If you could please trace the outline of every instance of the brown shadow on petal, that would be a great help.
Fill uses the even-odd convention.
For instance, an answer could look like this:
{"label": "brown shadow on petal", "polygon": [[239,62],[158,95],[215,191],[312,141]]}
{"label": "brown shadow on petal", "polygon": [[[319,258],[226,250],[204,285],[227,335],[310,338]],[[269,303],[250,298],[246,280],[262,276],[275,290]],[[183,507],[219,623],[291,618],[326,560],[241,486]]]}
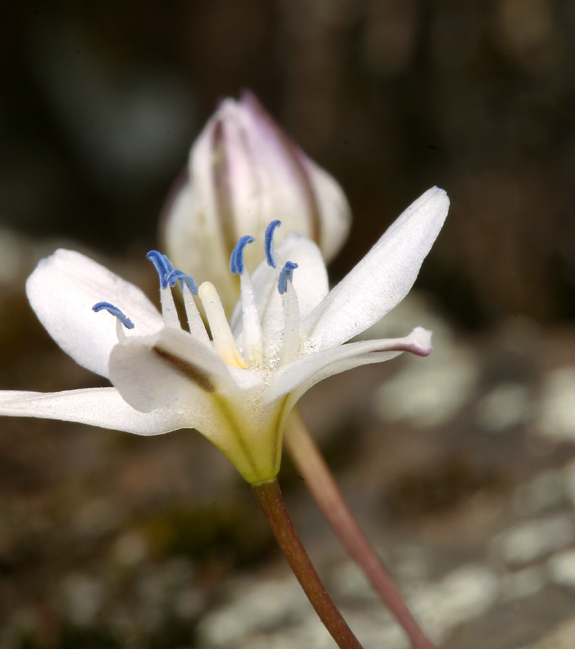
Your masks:
{"label": "brown shadow on petal", "polygon": [[177,371],[183,374],[205,391],[212,393],[216,390],[208,374],[197,366],[177,356],[158,346],[153,346],[152,350],[155,354],[168,363]]}

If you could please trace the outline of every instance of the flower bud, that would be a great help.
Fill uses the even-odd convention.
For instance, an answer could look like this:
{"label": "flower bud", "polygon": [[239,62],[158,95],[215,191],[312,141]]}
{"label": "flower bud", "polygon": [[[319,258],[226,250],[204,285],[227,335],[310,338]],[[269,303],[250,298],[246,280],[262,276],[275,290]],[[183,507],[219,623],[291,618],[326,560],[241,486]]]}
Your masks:
{"label": "flower bud", "polygon": [[164,239],[167,253],[177,267],[192,274],[199,283],[209,277],[217,286],[227,311],[231,311],[239,295],[239,282],[228,271],[230,256],[239,237],[247,232],[255,238],[256,242],[245,250],[245,263],[250,271],[264,258],[264,232],[270,221],[278,219],[283,223],[276,233],[276,243],[280,243],[289,232],[296,232],[314,240],[319,246],[327,262],[335,256],[347,237],[351,219],[350,209],[342,189],[332,176],[313,162],[278,126],[251,92],[244,91],[239,101],[225,99],[208,122],[192,148],[186,172],[175,188],[165,210]]}

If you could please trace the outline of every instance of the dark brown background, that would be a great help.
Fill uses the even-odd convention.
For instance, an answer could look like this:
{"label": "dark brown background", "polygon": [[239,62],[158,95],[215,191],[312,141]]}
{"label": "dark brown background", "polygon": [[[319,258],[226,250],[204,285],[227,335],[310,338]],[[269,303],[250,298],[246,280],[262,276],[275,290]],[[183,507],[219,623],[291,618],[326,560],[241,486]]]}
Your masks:
{"label": "dark brown background", "polygon": [[108,252],[121,252],[141,241],[143,247],[154,245],[158,213],[173,178],[184,164],[189,146],[219,99],[248,85],[307,152],[341,180],[353,207],[354,226],[349,244],[333,270],[333,278],[341,276],[406,205],[434,183],[447,189],[453,201],[449,221],[426,267],[422,281],[439,295],[448,309],[468,326],[485,324],[505,313],[521,313],[545,320],[569,318],[575,313],[573,187],[575,160],[575,8],[570,1],[532,0],[427,0],[176,0],[168,3],[118,0],[98,2],[4,2],[0,35],[0,220],[11,227],[38,235],[69,235]]}

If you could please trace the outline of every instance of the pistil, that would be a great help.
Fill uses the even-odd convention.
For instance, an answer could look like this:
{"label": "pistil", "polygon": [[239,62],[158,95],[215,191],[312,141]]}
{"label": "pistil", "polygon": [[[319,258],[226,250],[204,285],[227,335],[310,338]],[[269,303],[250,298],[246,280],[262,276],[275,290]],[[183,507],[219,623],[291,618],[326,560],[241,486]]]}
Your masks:
{"label": "pistil", "polygon": [[225,314],[220,298],[214,286],[209,282],[205,282],[199,286],[198,291],[209,323],[215,350],[222,360],[228,365],[239,368],[247,368],[248,366],[239,351],[236,344]]}

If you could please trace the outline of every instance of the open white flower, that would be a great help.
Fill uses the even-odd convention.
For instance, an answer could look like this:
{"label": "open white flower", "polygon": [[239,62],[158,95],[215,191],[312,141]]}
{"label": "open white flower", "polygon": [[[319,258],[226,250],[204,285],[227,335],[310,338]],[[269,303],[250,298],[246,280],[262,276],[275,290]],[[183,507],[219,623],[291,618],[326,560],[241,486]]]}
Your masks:
{"label": "open white flower", "polygon": [[172,195],[165,210],[164,237],[168,255],[175,265],[186,273],[192,273],[199,282],[208,279],[215,284],[227,312],[232,310],[238,298],[239,282],[227,271],[228,259],[240,235],[250,233],[257,240],[246,250],[245,261],[248,271],[253,271],[259,262],[264,259],[264,232],[269,222],[278,218],[282,223],[282,230],[278,234],[278,245],[289,232],[299,233],[315,241],[328,262],[335,256],[347,238],[351,219],[350,208],[342,188],[333,177],[309,158],[288,136],[265,110],[252,92],[245,90],[238,101],[228,98],[223,100],[193,145],[185,175]]}
{"label": "open white flower", "polygon": [[[40,263],[27,282],[27,294],[35,313],[57,343],[78,363],[111,380],[114,387],[75,390],[51,394],[7,391],[0,392],[0,414],[51,418],[78,422],[145,435],[159,434],[182,428],[196,428],[224,452],[248,482],[257,483],[272,479],[279,469],[283,426],[292,407],[304,392],[325,377],[365,364],[387,360],[406,350],[423,356],[431,353],[430,333],[418,327],[404,338],[343,344],[379,320],[407,295],[443,223],[450,203],[444,191],[434,188],[425,193],[398,218],[360,263],[329,293],[325,265],[317,245],[302,236],[290,234],[274,252],[273,233],[279,222],[272,222],[266,231],[265,244],[267,258],[250,277],[243,261],[243,251],[253,238],[242,236],[232,255],[230,269],[241,276],[241,297],[229,326],[215,287],[207,281],[197,289],[192,277],[172,268],[167,258],[156,251],[149,254],[160,274],[162,315],[141,291],[77,251],[59,250]],[[171,290],[178,282],[183,293],[190,331],[181,329]],[[199,292],[211,329],[211,340],[200,317],[192,294]]]}

